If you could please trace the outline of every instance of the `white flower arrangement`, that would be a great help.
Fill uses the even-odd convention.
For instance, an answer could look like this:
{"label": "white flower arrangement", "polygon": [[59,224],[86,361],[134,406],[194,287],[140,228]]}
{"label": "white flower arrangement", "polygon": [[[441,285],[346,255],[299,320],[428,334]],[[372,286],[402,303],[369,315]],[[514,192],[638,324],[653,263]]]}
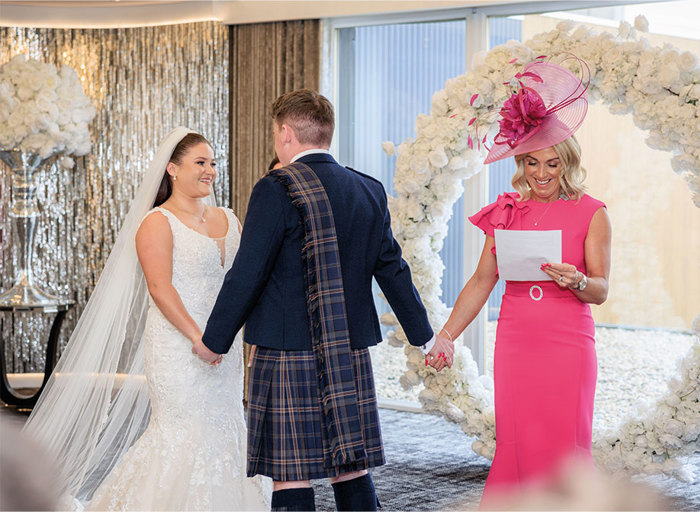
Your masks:
{"label": "white flower arrangement", "polygon": [[[77,156],[84,155],[90,151],[91,143],[88,125],[97,113],[89,99],[83,92],[77,73],[65,64],[59,70],[55,65],[27,59],[24,55],[18,55],[0,67],[0,148],[5,150],[18,149],[46,158],[55,153],[73,154]],[[72,166],[72,159],[64,157],[61,162],[61,166]]]}
{"label": "white flower arrangement", "polygon": [[657,401],[653,407],[640,407],[641,419],[631,418],[624,422],[617,432],[607,432],[594,442],[594,451],[597,462],[612,471],[623,470],[630,472],[651,474],[658,473],[672,474],[685,481],[693,481],[694,474],[692,466],[683,463],[683,458],[691,455],[700,448],[698,444],[700,440],[700,343],[696,342],[691,348],[690,353],[679,363],[680,379],[673,379],[668,385],[668,392]]}
{"label": "white flower arrangement", "polygon": [[[588,99],[604,101],[615,114],[631,113],[638,127],[649,131],[648,146],[673,152],[672,169],[684,177],[694,195],[692,200],[700,208],[700,97],[700,72],[696,56],[669,46],[653,47],[644,39],[636,39],[636,32],[648,30],[646,19],[638,16],[634,26],[621,22],[617,38],[609,33],[595,33],[565,20],[554,30],[540,34],[524,44],[512,41],[474,57],[474,70],[446,82],[446,88],[433,94],[431,113],[416,118],[416,138],[399,144],[394,183],[397,196],[389,201],[394,235],[399,241],[433,325],[442,326],[450,311],[440,300],[443,263],[439,257],[453,205],[462,193],[461,181],[482,171],[485,157],[483,142],[494,136],[497,124],[493,123],[490,133],[482,133],[489,120],[494,120],[511,90],[503,83],[510,83],[523,66],[540,56],[572,53],[587,62],[592,73]],[[594,455],[600,464],[612,470],[623,469],[630,472],[665,473],[687,481],[693,474],[680,460],[697,449],[700,438],[700,346],[698,342],[681,363],[681,380],[670,384],[668,394],[638,420],[627,421],[616,434],[608,434],[594,442]],[[407,371],[399,380],[406,389],[423,382],[426,388],[418,395],[424,409],[459,424],[465,433],[478,439],[471,446],[476,453],[492,459],[495,449],[495,425],[491,380],[479,375],[470,351],[458,343],[454,366],[439,373],[425,366],[421,351],[409,345],[400,326],[387,335],[390,345],[406,347]],[[383,315],[386,325],[397,325],[394,316]],[[392,155],[394,144],[384,143],[384,151]],[[695,322],[700,335],[700,315]]]}

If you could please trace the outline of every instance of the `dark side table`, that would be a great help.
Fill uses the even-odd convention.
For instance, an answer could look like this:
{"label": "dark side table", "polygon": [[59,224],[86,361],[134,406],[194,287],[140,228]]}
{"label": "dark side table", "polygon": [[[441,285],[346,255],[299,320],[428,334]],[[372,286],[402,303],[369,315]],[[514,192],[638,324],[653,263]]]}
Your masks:
{"label": "dark side table", "polygon": [[0,366],[2,373],[0,384],[0,398],[5,404],[15,406],[19,408],[30,408],[34,407],[50,376],[56,364],[59,336],[62,323],[68,310],[73,306],[73,302],[66,302],[51,305],[19,306],[0,305],[0,312],[8,312],[13,315],[16,313],[29,311],[46,314],[56,313],[48,337],[46,349],[46,355],[43,381],[38,391],[30,396],[18,394],[11,386],[8,381],[5,357],[5,345],[6,341],[3,337],[0,349]]}

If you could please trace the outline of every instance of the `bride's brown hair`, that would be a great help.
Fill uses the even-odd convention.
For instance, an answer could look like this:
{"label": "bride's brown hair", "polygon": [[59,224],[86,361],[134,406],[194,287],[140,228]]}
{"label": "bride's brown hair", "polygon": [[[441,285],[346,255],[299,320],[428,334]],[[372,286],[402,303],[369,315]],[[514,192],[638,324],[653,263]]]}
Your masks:
{"label": "bride's brown hair", "polygon": [[[197,133],[189,133],[183,137],[175,147],[169,160],[171,162],[180,165],[183,157],[191,147],[201,143],[205,143],[213,148],[210,142],[203,136]],[[159,206],[165,202],[169,198],[172,193],[172,177],[165,171],[154,202],[154,207]]]}

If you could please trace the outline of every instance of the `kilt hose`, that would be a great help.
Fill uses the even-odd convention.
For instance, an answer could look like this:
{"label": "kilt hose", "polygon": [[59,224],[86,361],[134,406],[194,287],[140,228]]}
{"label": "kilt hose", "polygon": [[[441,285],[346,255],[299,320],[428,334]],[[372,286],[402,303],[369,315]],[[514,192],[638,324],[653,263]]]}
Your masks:
{"label": "kilt hose", "polygon": [[362,436],[367,457],[344,466],[336,467],[324,467],[324,442],[322,435],[322,412],[318,387],[317,371],[312,351],[282,351],[258,346],[255,352],[251,369],[248,393],[248,434],[247,475],[251,477],[257,474],[264,475],[278,481],[293,481],[335,477],[341,474],[379,466],[385,464],[369,348],[351,350]]}

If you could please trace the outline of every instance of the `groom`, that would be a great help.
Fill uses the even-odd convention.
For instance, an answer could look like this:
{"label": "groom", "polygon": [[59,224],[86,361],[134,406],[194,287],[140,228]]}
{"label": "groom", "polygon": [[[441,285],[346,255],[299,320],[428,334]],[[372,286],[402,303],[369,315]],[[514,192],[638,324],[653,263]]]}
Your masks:
{"label": "groom", "polygon": [[418,293],[412,283],[410,271],[391,232],[386,192],[379,181],[338,164],[328,151],[334,129],[334,111],[328,99],[311,90],[297,90],[277,98],[272,107],[276,153],[284,167],[270,172],[255,185],[250,200],[238,254],[223,284],[201,341],[192,350],[205,360],[214,363],[231,347],[236,334],[246,322],[245,341],[256,346],[251,372],[248,401],[248,476],[263,474],[274,479],[272,510],[315,510],[311,479],[327,478],[331,480],[338,510],[376,510],[376,495],[368,468],[385,464],[369,349],[382,340],[372,293],[372,277],[376,279],[412,345],[422,347],[428,363],[439,369],[452,361],[453,347],[448,339],[434,335]]}

